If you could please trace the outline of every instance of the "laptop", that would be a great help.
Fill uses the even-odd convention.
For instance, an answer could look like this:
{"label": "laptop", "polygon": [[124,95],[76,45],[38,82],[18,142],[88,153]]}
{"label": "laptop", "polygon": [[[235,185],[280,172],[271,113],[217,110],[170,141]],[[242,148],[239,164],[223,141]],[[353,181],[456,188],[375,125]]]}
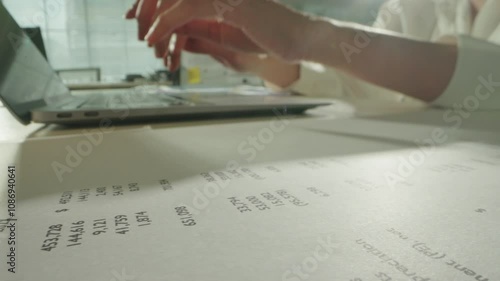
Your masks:
{"label": "laptop", "polygon": [[26,28],[22,28],[25,34],[30,38],[32,42],[37,48],[46,60],[48,60],[48,59],[45,46],[43,39],[42,33],[40,27],[24,27]]}
{"label": "laptop", "polygon": [[187,91],[174,94],[169,94],[162,91],[141,88],[137,89],[122,90],[118,93],[103,93],[97,92],[80,96],[72,92],[67,88],[36,47],[0,2],[0,98],[3,103],[18,120],[24,124],[32,122],[43,123],[70,124],[92,123],[99,124],[102,120],[119,122],[124,121],[170,119],[178,120],[190,117],[204,117],[232,115],[276,114],[276,112],[298,114],[310,108],[331,104],[326,100],[310,99],[294,96],[272,95],[237,95],[225,93],[201,95],[194,92]]}

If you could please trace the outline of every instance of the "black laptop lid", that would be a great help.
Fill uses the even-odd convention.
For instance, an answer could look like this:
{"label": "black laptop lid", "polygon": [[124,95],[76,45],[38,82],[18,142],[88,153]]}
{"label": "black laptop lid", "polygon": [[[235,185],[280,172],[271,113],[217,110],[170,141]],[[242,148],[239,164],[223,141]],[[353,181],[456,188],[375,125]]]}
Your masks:
{"label": "black laptop lid", "polygon": [[44,42],[40,27],[24,27],[22,28],[25,34],[30,38],[33,43],[44,57],[47,61],[48,60],[47,53],[46,51]]}
{"label": "black laptop lid", "polygon": [[31,118],[30,110],[43,106],[69,94],[68,90],[37,48],[21,29],[5,8],[0,1],[0,97],[5,106],[22,122],[26,124],[30,122]]}

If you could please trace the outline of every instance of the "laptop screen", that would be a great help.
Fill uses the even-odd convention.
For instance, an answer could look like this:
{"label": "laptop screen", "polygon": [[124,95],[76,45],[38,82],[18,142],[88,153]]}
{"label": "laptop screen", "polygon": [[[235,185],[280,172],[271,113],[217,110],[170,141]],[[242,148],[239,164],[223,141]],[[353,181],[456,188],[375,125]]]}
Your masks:
{"label": "laptop screen", "polygon": [[31,40],[47,61],[48,59],[41,31],[42,30],[38,27],[26,27],[22,28],[24,32]]}
{"label": "laptop screen", "polygon": [[25,123],[29,123],[31,119],[30,111],[35,108],[43,106],[63,96],[70,94],[68,90],[37,48],[17,24],[0,1],[0,97],[5,105],[16,115],[21,122]]}

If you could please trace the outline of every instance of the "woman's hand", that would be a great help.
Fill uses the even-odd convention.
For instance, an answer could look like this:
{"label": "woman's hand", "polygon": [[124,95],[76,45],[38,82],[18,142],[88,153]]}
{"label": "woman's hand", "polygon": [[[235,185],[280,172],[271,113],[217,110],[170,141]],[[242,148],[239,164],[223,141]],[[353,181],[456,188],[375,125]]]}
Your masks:
{"label": "woman's hand", "polygon": [[[268,0],[164,0],[160,1],[150,0],[139,0],[128,13],[129,18],[133,15],[134,9],[140,26],[139,37],[144,35],[144,27],[154,22],[145,38],[151,46],[157,46],[169,41],[171,35],[198,20],[210,20],[214,23],[223,23],[222,28],[230,27],[227,32],[244,40],[252,42],[252,51],[257,51],[271,55],[288,62],[296,62],[306,58],[310,46],[321,37],[311,28],[312,20],[308,17],[292,10],[278,3]],[[156,11],[152,13],[154,5],[156,1]]]}
{"label": "woman's hand", "polygon": [[[268,55],[268,50],[262,47],[248,36],[243,29],[224,21],[219,20],[201,19],[191,20],[175,29],[172,33],[167,33],[156,39],[149,38],[150,45],[154,45],[157,57],[163,57],[165,61],[172,71],[178,69],[180,62],[180,54],[182,50],[211,56],[218,61],[231,69],[242,72],[250,72],[259,76],[265,80],[281,87],[286,87],[298,79],[299,75],[299,66]],[[161,18],[167,16],[171,11],[165,11],[168,7],[172,7],[172,3],[180,3],[180,1],[137,0],[133,7],[125,14],[128,19],[137,18],[139,26],[139,39],[144,39],[147,30],[155,19],[159,22]],[[174,51],[170,53],[167,48],[173,32],[177,35]],[[216,11],[215,17],[234,11],[219,11],[218,15]],[[287,45],[286,49],[296,44],[288,44],[278,41],[278,45]],[[150,33],[155,33],[153,28]],[[291,11],[285,8],[287,12]]]}
{"label": "woman's hand", "polygon": [[[454,72],[458,56],[458,47],[453,44],[442,44],[420,41],[393,33],[354,24],[324,19],[312,19],[271,0],[160,0],[139,0],[135,9],[140,25],[140,36],[144,32],[146,24],[154,22],[145,37],[149,44],[155,46],[162,54],[162,48],[169,40],[172,34],[197,20],[210,20],[225,24],[218,27],[219,31],[210,34],[232,34],[222,41],[212,36],[206,36],[205,41],[218,43],[224,48],[232,51],[244,49],[251,54],[261,53],[282,63],[294,63],[304,60],[316,62],[350,74],[368,82],[427,101],[433,101],[442,94],[448,85]],[[183,49],[182,45],[192,36],[187,33],[177,43],[177,50]],[[226,33],[218,32],[230,26],[235,29]],[[152,12],[155,2],[156,10]],[[178,62],[172,59],[174,65]],[[241,42],[246,42],[242,47]]]}
{"label": "woman's hand", "polygon": [[291,64],[266,55],[258,54],[254,53],[240,52],[227,48],[215,42],[201,39],[189,38],[185,43],[183,49],[189,52],[209,55],[222,64],[229,68],[239,72],[249,72],[256,75],[269,82],[279,87],[284,88],[298,80],[300,73],[298,64]]}
{"label": "woman's hand", "polygon": [[[156,17],[158,9],[162,2],[162,0],[136,0],[132,7],[126,12],[125,19],[136,19],[138,23],[138,39],[143,41],[145,37]],[[157,58],[164,58],[166,65],[168,61],[169,50],[169,46],[170,38],[166,38],[168,39],[162,41],[155,44],[155,54]]]}
{"label": "woman's hand", "polygon": [[[265,54],[266,52],[245,35],[241,30],[230,25],[212,20],[193,20],[175,31],[177,38],[176,44],[174,50],[170,55],[169,67],[172,72],[179,67],[181,51],[184,49],[184,45],[188,38],[199,39],[198,41],[207,41],[207,43],[213,43],[221,49],[226,49],[235,53],[240,53],[244,55],[243,53],[256,54]],[[208,55],[212,55],[209,52]]]}
{"label": "woman's hand", "polygon": [[161,0],[136,0],[132,7],[126,12],[125,19],[136,19],[138,23],[138,39],[142,41],[149,30],[154,20],[153,16],[154,16],[159,4]]}

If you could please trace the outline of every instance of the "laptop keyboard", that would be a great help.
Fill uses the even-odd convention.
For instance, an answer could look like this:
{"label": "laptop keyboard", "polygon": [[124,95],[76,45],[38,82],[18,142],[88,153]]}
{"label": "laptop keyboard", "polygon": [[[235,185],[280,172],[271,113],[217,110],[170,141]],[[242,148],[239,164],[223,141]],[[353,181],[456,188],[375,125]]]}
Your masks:
{"label": "laptop keyboard", "polygon": [[164,94],[157,94],[141,93],[131,92],[133,93],[119,94],[97,94],[90,96],[80,105],[75,108],[88,109],[98,109],[107,108],[111,109],[130,108],[153,108],[175,106],[190,106],[192,103],[184,99]]}

